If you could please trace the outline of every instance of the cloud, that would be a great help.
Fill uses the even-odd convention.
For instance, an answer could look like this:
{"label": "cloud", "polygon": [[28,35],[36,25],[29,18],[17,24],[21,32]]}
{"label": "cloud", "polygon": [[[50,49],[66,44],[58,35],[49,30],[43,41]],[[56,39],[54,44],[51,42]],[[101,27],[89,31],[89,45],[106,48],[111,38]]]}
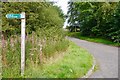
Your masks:
{"label": "cloud", "polygon": [[69,0],[49,0],[57,3],[54,4],[58,6],[62,8],[60,9],[62,9],[64,14],[67,14],[68,8],[67,7],[68,5],[67,4]]}

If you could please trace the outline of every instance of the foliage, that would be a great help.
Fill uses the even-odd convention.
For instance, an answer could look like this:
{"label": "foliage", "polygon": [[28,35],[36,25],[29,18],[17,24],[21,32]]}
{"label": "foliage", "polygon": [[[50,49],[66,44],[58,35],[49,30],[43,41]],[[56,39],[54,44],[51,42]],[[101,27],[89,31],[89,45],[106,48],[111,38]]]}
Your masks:
{"label": "foliage", "polygon": [[56,53],[61,51],[61,52],[66,50],[69,44],[68,41],[65,40],[65,34],[62,28],[63,26],[64,19],[63,18],[63,14],[60,9],[56,6],[52,6],[54,5],[51,3],[43,2],[37,3],[39,2],[4,2],[6,3],[2,3],[2,54],[3,72],[3,77],[6,78],[20,77],[20,38],[21,26],[20,19],[8,19],[4,16],[7,14],[11,13],[20,14],[21,12],[25,12],[26,14],[26,45],[25,49],[26,59],[26,66],[28,69],[31,65],[34,67],[41,65],[48,59]]}
{"label": "foliage", "polygon": [[[41,41],[40,37],[36,37],[38,36],[34,33],[35,34],[32,34],[28,36],[27,35],[26,43],[25,56],[26,56],[25,60],[26,60],[25,68],[28,69],[31,67],[35,67],[42,66],[46,61],[48,59],[54,55],[59,53],[60,52],[64,52],[68,48],[69,44],[67,40],[63,39],[59,41],[55,42],[53,40],[44,42],[45,41]],[[5,40],[5,45],[3,49],[2,50],[2,65],[3,63],[2,67],[4,68],[2,68],[3,74],[2,72],[3,78],[11,78],[18,77],[22,76],[20,74],[20,59],[21,61],[20,55],[21,51],[20,53],[20,37],[13,35],[15,36],[10,37],[6,42]],[[42,44],[42,48],[41,46]]]}
{"label": "foliage", "polygon": [[52,5],[52,4],[45,2],[38,3],[36,2],[32,3],[34,2],[26,2],[28,3],[24,2],[21,3],[15,2],[16,3],[12,2],[8,2],[6,3],[2,3],[3,7],[2,8],[2,14],[3,12],[2,17],[3,15],[2,20],[2,33],[3,31],[4,35],[7,35],[20,34],[20,20],[18,19],[8,19],[4,16],[7,14],[12,13],[16,13],[20,14],[21,12],[25,12],[26,14],[26,35],[27,33],[29,34],[33,32],[31,31],[35,31],[36,33],[36,31],[42,29],[40,28],[48,29],[46,28],[56,27],[53,29],[58,28],[62,28],[63,23],[63,19],[61,15],[59,15],[63,13],[60,11],[59,10],[57,7]]}
{"label": "foliage", "polygon": [[[76,46],[74,43],[70,42],[68,50],[65,52],[60,52],[46,60],[46,61],[43,65],[39,66],[37,66],[31,61],[30,63],[29,61],[26,63],[30,65],[28,66],[27,64],[25,71],[25,75],[22,77],[29,78],[78,78],[84,76],[87,72],[92,66],[93,60],[92,56],[84,49],[79,47],[80,46]],[[7,68],[5,72],[4,73],[3,78],[19,78],[21,77],[19,73],[19,64],[15,64],[17,65],[11,66],[11,68]],[[29,54],[27,55],[28,59],[32,58],[28,56],[30,54],[32,53],[26,53]],[[18,61],[17,58],[15,58],[17,59],[12,62]],[[18,55],[15,57],[20,57]],[[14,69],[14,73],[13,71]]]}
{"label": "foliage", "polygon": [[71,37],[74,37],[79,39],[86,40],[92,42],[100,43],[113,46],[118,46],[119,48],[120,44],[120,43],[115,43],[109,40],[102,37],[98,37],[100,38],[96,37],[84,36],[82,35],[78,32],[68,32],[67,35]]}
{"label": "foliage", "polygon": [[[93,60],[93,58],[85,49],[81,48],[80,47],[75,45],[74,43],[70,42],[70,45],[68,49],[65,53],[61,54],[57,54],[56,56],[60,56],[49,60],[41,67],[31,68],[26,70],[26,74],[25,76],[26,78],[30,77],[33,78],[31,77],[38,78],[76,78],[83,77],[88,71],[92,66]],[[32,74],[31,72],[32,70]]]}
{"label": "foliage", "polygon": [[[119,24],[120,14],[119,16],[120,12],[120,2],[117,3],[113,2],[100,2],[102,3],[98,2],[71,2],[69,6],[69,10],[68,13],[72,13],[68,15],[71,16],[67,18],[69,18],[69,24],[73,24],[76,21],[80,22],[80,30],[82,31],[80,31],[82,35],[92,36],[99,37],[101,36],[107,39],[109,39],[115,42],[119,43],[120,41],[120,28]],[[70,6],[72,5],[73,7]],[[71,14],[74,13],[76,14]],[[78,13],[75,13],[76,12]]]}

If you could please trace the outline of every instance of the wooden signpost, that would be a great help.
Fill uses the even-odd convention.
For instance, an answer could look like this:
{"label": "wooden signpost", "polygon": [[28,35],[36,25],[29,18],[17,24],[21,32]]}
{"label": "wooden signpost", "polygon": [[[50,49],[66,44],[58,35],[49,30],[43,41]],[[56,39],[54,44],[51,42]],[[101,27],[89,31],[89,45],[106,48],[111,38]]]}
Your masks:
{"label": "wooden signpost", "polygon": [[7,13],[6,18],[12,19],[16,18],[17,19],[21,19],[21,76],[25,75],[24,74],[25,64],[25,12],[20,13],[22,14],[8,14]]}

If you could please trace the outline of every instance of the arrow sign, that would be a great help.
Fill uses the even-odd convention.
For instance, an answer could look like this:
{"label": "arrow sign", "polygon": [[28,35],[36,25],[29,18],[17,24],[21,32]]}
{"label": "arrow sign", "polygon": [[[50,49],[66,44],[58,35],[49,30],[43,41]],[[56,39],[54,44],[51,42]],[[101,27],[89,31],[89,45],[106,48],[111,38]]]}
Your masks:
{"label": "arrow sign", "polygon": [[7,13],[6,18],[15,18],[20,19],[21,18],[21,14],[8,14]]}

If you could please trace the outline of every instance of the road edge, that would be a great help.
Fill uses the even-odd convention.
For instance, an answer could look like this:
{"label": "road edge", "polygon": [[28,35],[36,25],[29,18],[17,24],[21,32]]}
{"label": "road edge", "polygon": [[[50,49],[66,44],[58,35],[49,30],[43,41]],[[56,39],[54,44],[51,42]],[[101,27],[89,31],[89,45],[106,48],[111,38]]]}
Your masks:
{"label": "road edge", "polygon": [[90,69],[89,70],[85,75],[86,76],[80,77],[83,78],[87,78],[92,74],[94,70],[96,65],[96,61],[93,55],[92,54],[93,60],[92,68]]}
{"label": "road edge", "polygon": [[[94,70],[96,65],[97,65],[96,62],[95,58],[91,53],[91,55],[93,59],[92,69],[91,67],[88,72],[82,77],[80,78],[87,78],[92,74]],[[69,40],[68,38],[70,37],[66,36],[67,37],[65,38]],[[72,37],[71,36],[71,38],[72,38]],[[71,41],[72,40],[70,40],[70,41]]]}

